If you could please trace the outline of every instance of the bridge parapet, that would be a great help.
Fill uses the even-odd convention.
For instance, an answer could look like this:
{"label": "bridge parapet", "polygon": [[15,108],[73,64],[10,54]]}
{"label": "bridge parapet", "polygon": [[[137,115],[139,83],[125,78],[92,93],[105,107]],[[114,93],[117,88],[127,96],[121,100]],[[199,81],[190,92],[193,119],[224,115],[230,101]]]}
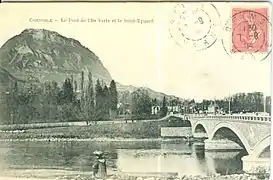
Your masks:
{"label": "bridge parapet", "polygon": [[255,121],[260,121],[271,122],[271,116],[258,116],[252,115],[254,116],[244,115],[188,115],[188,119],[220,119],[218,120],[223,119],[238,120]]}

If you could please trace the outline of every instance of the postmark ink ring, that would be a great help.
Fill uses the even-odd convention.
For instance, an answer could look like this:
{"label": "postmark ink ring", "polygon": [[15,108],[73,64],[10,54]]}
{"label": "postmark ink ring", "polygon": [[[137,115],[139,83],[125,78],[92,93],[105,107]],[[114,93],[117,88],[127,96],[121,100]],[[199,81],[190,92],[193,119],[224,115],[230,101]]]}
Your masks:
{"label": "postmark ink ring", "polygon": [[211,4],[179,4],[174,7],[173,15],[170,22],[170,26],[169,30],[171,38],[175,41],[176,44],[183,48],[191,48],[197,50],[197,51],[204,50],[212,46],[216,42],[217,38],[217,30],[219,26],[220,20],[220,16],[215,6]]}

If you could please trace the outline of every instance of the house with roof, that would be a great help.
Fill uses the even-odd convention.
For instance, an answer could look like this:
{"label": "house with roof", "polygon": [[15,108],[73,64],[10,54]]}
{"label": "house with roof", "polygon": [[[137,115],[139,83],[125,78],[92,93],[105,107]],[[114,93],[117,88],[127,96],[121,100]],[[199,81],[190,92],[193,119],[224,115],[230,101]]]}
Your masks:
{"label": "house with roof", "polygon": [[218,112],[219,108],[218,104],[214,103],[216,102],[211,102],[211,103],[208,108],[207,113],[210,114],[216,114]]}

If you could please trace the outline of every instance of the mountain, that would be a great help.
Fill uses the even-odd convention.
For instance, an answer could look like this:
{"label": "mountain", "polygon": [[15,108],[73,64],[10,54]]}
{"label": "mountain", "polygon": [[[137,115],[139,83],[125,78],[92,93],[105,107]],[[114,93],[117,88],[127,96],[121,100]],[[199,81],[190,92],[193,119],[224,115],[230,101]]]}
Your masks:
{"label": "mountain", "polygon": [[[91,70],[94,80],[98,79],[102,80],[106,83],[109,84],[112,79],[110,74],[97,55],[87,48],[83,46],[80,42],[74,39],[65,37],[56,32],[43,29],[27,29],[8,40],[0,49],[0,66],[6,69],[1,68],[0,71],[1,80],[8,81],[4,79],[32,82],[43,82],[49,80],[53,80],[60,83],[64,82],[65,78],[73,76],[75,80],[80,81],[82,70],[86,77]],[[154,91],[148,88],[145,88],[150,94],[152,98],[157,98],[162,100],[164,95],[172,99],[177,97],[173,96],[168,96],[162,93]],[[127,86],[117,83],[117,88],[120,93],[127,91],[132,92],[134,91],[139,87]]]}
{"label": "mountain", "polygon": [[[135,91],[139,88],[144,89],[142,90],[146,90],[148,91],[151,98],[154,99],[156,98],[157,99],[161,101],[162,101],[164,96],[168,99],[167,100],[175,99],[179,98],[173,95],[168,95],[164,93],[155,91],[149,88],[145,87],[137,87],[130,85],[123,85],[119,83],[117,83],[117,89],[121,92],[125,92],[127,91],[131,93],[134,91]],[[178,99],[182,100],[184,99],[180,98]],[[121,94],[122,96],[122,93]]]}
{"label": "mountain", "polygon": [[67,75],[80,74],[82,70],[88,71],[92,71],[93,76],[97,79],[98,78],[107,82],[111,81],[111,77],[109,72],[103,65],[99,58],[91,51],[76,40],[62,36],[56,32],[42,29],[26,29],[20,34],[7,41],[0,49],[0,66],[2,66],[19,79],[31,81],[43,81],[50,80],[63,81]]}

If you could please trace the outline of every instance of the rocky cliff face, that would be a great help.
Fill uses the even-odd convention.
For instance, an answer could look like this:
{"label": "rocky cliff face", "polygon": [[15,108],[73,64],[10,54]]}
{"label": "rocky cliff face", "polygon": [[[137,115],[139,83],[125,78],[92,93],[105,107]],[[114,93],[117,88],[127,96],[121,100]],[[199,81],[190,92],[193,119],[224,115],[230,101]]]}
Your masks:
{"label": "rocky cliff face", "polygon": [[62,36],[56,32],[42,29],[26,29],[20,34],[7,41],[0,49],[0,65],[6,69],[17,78],[30,81],[38,81],[51,80],[62,81],[67,75],[76,74],[80,74],[82,70],[87,71],[91,71],[94,77],[108,82],[112,79],[107,69],[103,65],[99,58],[91,51],[76,40]]}
{"label": "rocky cliff face", "polygon": [[16,80],[9,72],[4,69],[0,67],[0,86],[6,86],[13,82],[17,81]]}

